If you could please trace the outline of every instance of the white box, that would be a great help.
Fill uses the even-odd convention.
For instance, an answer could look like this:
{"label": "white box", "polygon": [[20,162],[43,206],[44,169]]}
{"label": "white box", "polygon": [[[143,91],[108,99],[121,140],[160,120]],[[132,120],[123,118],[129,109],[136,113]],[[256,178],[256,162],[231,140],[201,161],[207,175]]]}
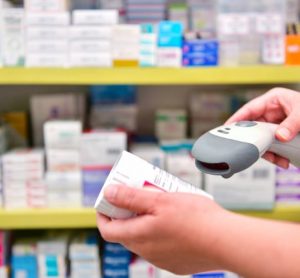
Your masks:
{"label": "white box", "polygon": [[157,51],[157,66],[160,67],[181,67],[182,65],[182,49],[180,48],[169,48],[165,47],[167,48],[158,48]]}
{"label": "white box", "polygon": [[140,41],[141,34],[141,30],[139,25],[121,24],[120,25],[116,25],[112,27],[112,31],[113,35],[112,37],[114,42],[119,42],[124,41],[130,43],[139,43]]}
{"label": "white box", "polygon": [[219,176],[205,175],[205,188],[207,192],[214,196],[216,201],[227,209],[250,209],[254,210],[271,209],[274,207],[275,201],[275,184],[276,178],[274,165],[261,159],[247,170],[236,174],[231,179],[225,179]]}
{"label": "white box", "polygon": [[2,12],[2,16],[1,20],[2,22],[1,43],[2,61],[4,66],[23,66],[25,59],[25,48],[24,43],[25,39],[24,30],[24,10],[17,8],[12,8],[10,9],[4,9]]}
{"label": "white box", "polygon": [[53,172],[62,172],[75,171],[79,171],[80,169],[80,155],[78,150],[69,150],[61,149],[57,150],[49,149],[46,154],[47,156],[47,170]]}
{"label": "white box", "polygon": [[165,169],[165,163],[166,157],[165,152],[161,150],[159,146],[155,144],[147,144],[141,143],[143,144],[135,144],[130,147],[130,152],[135,155],[145,160],[151,164],[159,168],[164,169]]}
{"label": "white box", "polygon": [[157,278],[156,273],[156,267],[151,264],[148,262],[140,258],[137,258],[139,259],[133,261],[129,266],[129,277],[132,278]]}
{"label": "white box", "polygon": [[106,53],[110,53],[111,49],[111,42],[108,40],[72,40],[74,41],[70,41],[70,48],[69,46],[70,51],[72,54],[77,53],[102,53],[102,52]]}
{"label": "white box", "polygon": [[137,119],[138,107],[135,105],[115,105],[111,106],[107,105],[105,106],[93,106],[91,111],[90,122],[91,127],[95,129],[100,128],[122,128],[128,131],[136,131],[137,127]]}
{"label": "white box", "polygon": [[77,39],[84,40],[95,39],[99,39],[110,40],[112,36],[112,28],[108,26],[71,26],[70,29],[70,39],[74,40]]}
{"label": "white box", "polygon": [[59,194],[61,192],[72,192],[77,193],[78,191],[81,195],[82,176],[81,172],[77,171],[78,172],[47,172],[46,175],[46,179],[45,179],[47,187],[49,193],[55,193]]}
{"label": "white box", "polygon": [[27,13],[26,18],[26,22],[27,26],[66,26],[70,25],[71,21],[70,13],[68,12],[62,12],[60,13],[55,13],[51,14],[45,13]]}
{"label": "white box", "polygon": [[45,12],[49,13],[50,12],[56,13],[66,11],[69,7],[69,0],[25,0],[25,5],[26,11],[32,13]]}
{"label": "white box", "polygon": [[139,60],[140,55],[140,51],[139,46],[138,44],[114,43],[113,42],[112,49],[112,55],[114,60]]}
{"label": "white box", "polygon": [[16,150],[10,151],[10,152],[2,156],[2,164],[6,166],[14,164],[29,164],[33,163],[34,164],[43,165],[44,161],[44,154],[43,150],[37,149],[18,149]]}
{"label": "white box", "polygon": [[63,192],[58,192],[52,193],[54,192],[49,192],[47,196],[47,202],[49,207],[52,208],[77,208],[81,207],[81,192],[73,192],[61,191]]}
{"label": "white box", "polygon": [[67,67],[68,63],[68,58],[67,54],[56,54],[44,53],[42,54],[27,54],[26,57],[26,67],[56,67],[58,68]]}
{"label": "white box", "polygon": [[58,40],[54,39],[56,40],[32,40],[28,41],[26,45],[26,49],[27,53],[31,54],[36,53],[36,54],[43,53],[59,53],[61,54],[66,53],[67,55],[69,47],[68,42],[67,40]]}
{"label": "white box", "polygon": [[73,24],[76,25],[113,25],[118,24],[118,11],[116,10],[74,10],[73,13]]}
{"label": "white box", "polygon": [[45,123],[44,127],[44,131],[45,147],[48,149],[75,149],[79,150],[80,146],[80,142],[82,129],[82,125],[80,121],[50,121]]}
{"label": "white box", "polygon": [[48,26],[39,27],[35,26],[28,26],[26,29],[26,36],[27,42],[31,41],[32,40],[67,40],[69,36],[70,27]]}
{"label": "white box", "polygon": [[186,110],[180,109],[164,109],[160,110],[156,110],[155,128],[155,133],[156,137],[162,140],[163,139],[182,139],[186,138],[187,134],[187,114]]}
{"label": "white box", "polygon": [[171,152],[166,154],[166,171],[175,176],[197,187],[202,188],[202,173],[196,168],[195,163],[195,159],[191,156],[189,152],[186,152],[183,151],[179,152]]}
{"label": "white box", "polygon": [[90,53],[87,52],[83,53],[72,53],[70,54],[69,65],[72,67],[112,67],[112,56],[110,52],[96,53]]}
{"label": "white box", "polygon": [[100,131],[98,132],[86,133],[81,136],[81,151],[80,149],[81,157],[81,164],[83,167],[112,166],[122,152],[127,149],[127,134],[124,132]]}

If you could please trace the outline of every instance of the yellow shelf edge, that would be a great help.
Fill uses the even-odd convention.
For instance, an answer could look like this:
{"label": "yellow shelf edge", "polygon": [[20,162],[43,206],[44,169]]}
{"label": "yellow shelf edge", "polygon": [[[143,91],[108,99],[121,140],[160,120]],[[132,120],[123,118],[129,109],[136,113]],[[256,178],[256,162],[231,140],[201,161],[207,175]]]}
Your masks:
{"label": "yellow shelf edge", "polygon": [[[30,229],[60,229],[69,228],[73,229],[86,228],[96,228],[96,213],[94,209],[90,208],[76,209],[37,209],[15,210],[8,210],[0,209],[0,229],[5,230]],[[300,222],[300,206],[278,206],[272,211],[234,211],[237,213],[253,217],[294,222]]]}
{"label": "yellow shelf edge", "polygon": [[166,85],[170,84],[179,85],[189,85],[230,84],[277,84],[296,83],[300,82],[300,66],[268,66],[261,65],[257,66],[227,67],[178,68],[64,68],[0,68],[0,85],[78,85],[101,84],[115,84],[150,85]]}
{"label": "yellow shelf edge", "polygon": [[56,228],[60,229],[67,228],[96,228],[96,214],[94,209],[82,208],[76,209],[35,209],[13,210],[8,210],[0,209],[0,229],[6,230],[23,229],[47,229]]}

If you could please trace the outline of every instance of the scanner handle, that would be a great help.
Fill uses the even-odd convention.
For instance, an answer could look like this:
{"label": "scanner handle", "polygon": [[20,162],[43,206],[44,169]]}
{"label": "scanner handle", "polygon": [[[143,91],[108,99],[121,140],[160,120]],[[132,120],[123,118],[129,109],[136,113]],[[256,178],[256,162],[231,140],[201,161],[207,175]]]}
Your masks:
{"label": "scanner handle", "polygon": [[300,167],[300,134],[298,134],[293,140],[284,143],[277,140],[274,141],[269,150],[270,151],[276,154],[286,158],[289,159],[290,163],[297,167]]}

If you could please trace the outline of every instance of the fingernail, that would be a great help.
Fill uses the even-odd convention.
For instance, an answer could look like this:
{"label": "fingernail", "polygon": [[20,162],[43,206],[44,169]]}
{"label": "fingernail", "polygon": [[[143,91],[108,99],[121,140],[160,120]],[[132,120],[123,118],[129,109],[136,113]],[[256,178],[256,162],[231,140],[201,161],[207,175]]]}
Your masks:
{"label": "fingernail", "polygon": [[105,190],[104,194],[107,199],[112,200],[114,199],[117,193],[117,187],[115,186],[110,186]]}
{"label": "fingernail", "polygon": [[291,134],[290,130],[284,127],[282,127],[278,129],[277,134],[282,138],[286,140],[289,140],[291,136]]}

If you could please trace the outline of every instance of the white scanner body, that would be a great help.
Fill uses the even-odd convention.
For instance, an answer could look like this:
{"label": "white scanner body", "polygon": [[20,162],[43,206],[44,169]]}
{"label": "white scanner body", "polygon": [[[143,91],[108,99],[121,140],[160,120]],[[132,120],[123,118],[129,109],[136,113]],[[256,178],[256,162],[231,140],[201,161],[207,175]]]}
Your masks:
{"label": "white scanner body", "polygon": [[230,177],[234,174],[248,168],[260,158],[265,152],[270,151],[286,158],[295,166],[300,167],[300,133],[292,141],[285,143],[276,140],[275,133],[278,125],[264,122],[242,121],[233,124],[221,126],[214,129],[206,133],[197,140],[192,149],[192,154],[196,160],[196,165],[198,169],[206,173],[216,175],[221,175],[226,178]]}

